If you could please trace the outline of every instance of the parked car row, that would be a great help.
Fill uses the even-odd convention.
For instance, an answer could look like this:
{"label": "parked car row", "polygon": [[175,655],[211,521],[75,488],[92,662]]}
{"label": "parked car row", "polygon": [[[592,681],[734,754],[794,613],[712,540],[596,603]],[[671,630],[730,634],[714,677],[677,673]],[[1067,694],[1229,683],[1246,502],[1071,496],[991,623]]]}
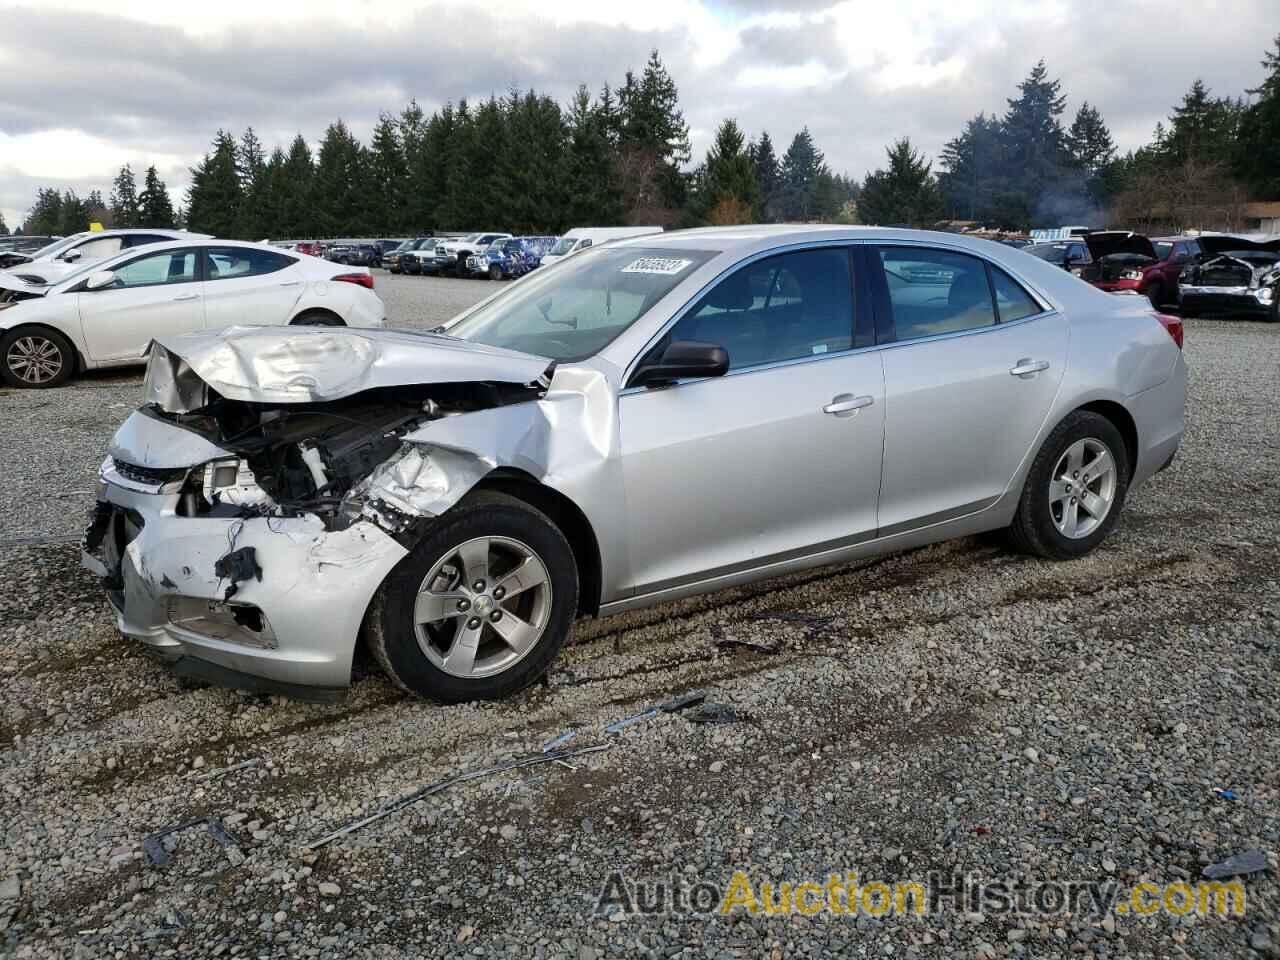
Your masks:
{"label": "parked car row", "polygon": [[392,272],[414,275],[448,275],[460,277],[485,277],[495,280],[518,278],[541,265],[549,265],[577,252],[611,241],[661,233],[662,227],[610,227],[576,228],[561,236],[514,236],[508,233],[492,233],[480,232],[457,236],[421,237],[406,241],[383,257],[382,264]]}
{"label": "parked car row", "polygon": [[338,264],[265,244],[221,240],[203,235],[173,231],[112,230],[75,235],[37,252],[30,262],[0,272],[0,380],[13,387],[54,387],[67,381],[76,371],[142,363],[152,340],[169,335],[250,325],[384,326],[386,308],[374,290],[373,276],[367,268]]}
{"label": "parked car row", "polygon": [[1215,314],[1252,316],[1280,322],[1280,239],[1261,241],[1236,236],[1211,234],[1194,237],[1151,238],[1127,231],[1092,231],[1081,236],[1034,244],[1025,251],[1059,266],[1104,291],[1146,296],[1156,308],[1176,303],[1184,316]]}

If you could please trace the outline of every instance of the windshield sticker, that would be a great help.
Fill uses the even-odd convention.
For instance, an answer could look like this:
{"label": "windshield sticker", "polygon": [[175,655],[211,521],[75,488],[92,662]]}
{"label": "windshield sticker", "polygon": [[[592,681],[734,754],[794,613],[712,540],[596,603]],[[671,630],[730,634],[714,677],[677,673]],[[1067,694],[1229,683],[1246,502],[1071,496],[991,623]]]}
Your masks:
{"label": "windshield sticker", "polygon": [[692,264],[692,260],[654,257],[645,257],[636,260],[621,270],[622,273],[674,275],[679,273]]}

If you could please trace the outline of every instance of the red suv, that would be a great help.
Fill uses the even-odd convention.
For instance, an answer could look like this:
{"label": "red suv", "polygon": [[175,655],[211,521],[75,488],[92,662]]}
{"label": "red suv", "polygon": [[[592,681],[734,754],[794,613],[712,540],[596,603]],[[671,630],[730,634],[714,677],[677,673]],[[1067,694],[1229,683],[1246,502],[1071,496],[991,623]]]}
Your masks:
{"label": "red suv", "polygon": [[1215,256],[1241,245],[1239,238],[1228,236],[1206,235],[1198,237],[1175,237],[1157,238],[1151,241],[1155,262],[1144,265],[1135,263],[1121,266],[1115,279],[1109,281],[1099,280],[1093,281],[1098,288],[1114,292],[1130,290],[1146,295],[1155,307],[1179,302],[1179,277],[1184,268],[1205,258]]}

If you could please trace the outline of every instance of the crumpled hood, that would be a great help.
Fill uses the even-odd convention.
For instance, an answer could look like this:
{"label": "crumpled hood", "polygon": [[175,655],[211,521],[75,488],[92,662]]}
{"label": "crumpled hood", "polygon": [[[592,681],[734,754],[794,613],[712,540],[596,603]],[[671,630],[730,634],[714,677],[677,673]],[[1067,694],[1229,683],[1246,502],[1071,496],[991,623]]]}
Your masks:
{"label": "crumpled hood", "polygon": [[8,290],[26,294],[30,294],[42,296],[48,293],[49,286],[32,284],[20,279],[17,274],[24,272],[24,266],[15,267],[13,272],[0,272],[0,289]]}
{"label": "crumpled hood", "polygon": [[441,335],[379,329],[311,326],[271,327],[236,326],[224,330],[162,337],[152,341],[144,387],[144,399],[171,413],[186,413],[207,405],[210,388],[227,399],[263,403],[305,403],[335,400],[373,388],[438,383],[490,382],[547,387],[555,362],[543,358]]}

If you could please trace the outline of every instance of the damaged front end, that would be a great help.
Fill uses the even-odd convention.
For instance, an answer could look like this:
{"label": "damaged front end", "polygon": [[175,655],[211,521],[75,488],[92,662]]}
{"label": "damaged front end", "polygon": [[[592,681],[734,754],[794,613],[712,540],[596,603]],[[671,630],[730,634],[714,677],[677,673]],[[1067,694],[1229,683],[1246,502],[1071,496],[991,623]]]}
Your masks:
{"label": "damaged front end", "polygon": [[[146,403],[122,425],[101,468],[97,507],[84,544],[84,565],[103,578],[123,632],[143,640],[189,675],[216,682],[309,696],[347,686],[354,643],[369,600],[433,517],[447,510],[496,466],[521,463],[521,449],[539,435],[544,418],[532,412],[550,382],[549,361],[444,337],[377,330],[302,328],[243,328],[153,342],[145,385]],[[449,420],[468,421],[465,438],[450,437]],[[495,427],[486,412],[505,417]]]}
{"label": "damaged front end", "polygon": [[1218,312],[1251,314],[1273,317],[1277,316],[1277,304],[1280,297],[1280,255],[1257,244],[1257,249],[1246,249],[1206,256],[1184,269],[1179,280],[1179,298],[1184,310],[1195,312]]}

